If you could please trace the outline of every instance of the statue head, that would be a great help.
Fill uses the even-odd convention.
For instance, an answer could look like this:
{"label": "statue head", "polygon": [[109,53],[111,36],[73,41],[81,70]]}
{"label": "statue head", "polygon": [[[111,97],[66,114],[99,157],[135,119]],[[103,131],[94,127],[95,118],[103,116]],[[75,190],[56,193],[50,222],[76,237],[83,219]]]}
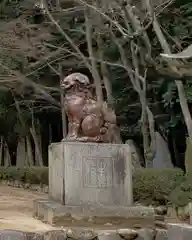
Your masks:
{"label": "statue head", "polygon": [[85,75],[80,73],[73,73],[69,75],[62,80],[60,84],[60,87],[65,89],[67,90],[71,88],[76,85],[80,85],[78,84],[84,85],[86,86],[90,84],[89,78]]}

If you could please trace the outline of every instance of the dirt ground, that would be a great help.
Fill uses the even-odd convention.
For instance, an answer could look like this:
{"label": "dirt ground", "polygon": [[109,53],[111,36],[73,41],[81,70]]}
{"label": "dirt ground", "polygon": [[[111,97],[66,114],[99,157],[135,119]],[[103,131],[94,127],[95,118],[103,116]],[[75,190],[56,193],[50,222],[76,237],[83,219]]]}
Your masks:
{"label": "dirt ground", "polygon": [[[33,200],[38,199],[44,199],[48,198],[47,194],[39,193],[34,191],[18,188],[16,188],[0,185],[0,229],[6,229],[26,231],[33,232],[38,232],[51,230],[55,229],[57,229],[48,224],[43,223],[40,221],[32,217],[33,213]],[[169,220],[168,222],[174,222],[176,221],[172,219],[171,221]]]}
{"label": "dirt ground", "polygon": [[51,225],[45,224],[38,220],[33,218],[32,216],[33,212],[33,200],[38,199],[46,199],[47,195],[42,193],[38,193],[33,191],[20,189],[18,188],[14,188],[6,186],[0,186],[0,229],[11,229],[27,231],[45,231],[49,230],[54,229]]}

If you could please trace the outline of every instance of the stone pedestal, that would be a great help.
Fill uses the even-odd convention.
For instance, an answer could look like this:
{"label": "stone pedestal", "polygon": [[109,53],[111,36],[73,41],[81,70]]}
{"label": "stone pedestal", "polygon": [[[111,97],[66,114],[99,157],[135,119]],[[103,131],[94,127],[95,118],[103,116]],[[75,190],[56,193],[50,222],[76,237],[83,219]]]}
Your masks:
{"label": "stone pedestal", "polygon": [[76,205],[74,206],[83,205],[115,205],[128,206],[132,205],[132,174],[131,155],[129,145],[125,144],[104,144],[88,143],[66,142],[62,142],[60,143],[54,143],[50,145],[49,150],[49,195],[50,199],[55,200],[66,205]]}
{"label": "stone pedestal", "polygon": [[132,190],[132,165],[131,152],[128,144],[103,144],[89,143],[67,142],[56,143],[51,144],[49,148],[49,200],[41,200],[35,201],[34,208],[34,216],[43,221],[58,226],[80,226],[95,227],[95,225],[108,228],[116,226],[126,227],[140,226],[154,226],[154,209],[152,208],[137,206],[132,206],[133,201]]}

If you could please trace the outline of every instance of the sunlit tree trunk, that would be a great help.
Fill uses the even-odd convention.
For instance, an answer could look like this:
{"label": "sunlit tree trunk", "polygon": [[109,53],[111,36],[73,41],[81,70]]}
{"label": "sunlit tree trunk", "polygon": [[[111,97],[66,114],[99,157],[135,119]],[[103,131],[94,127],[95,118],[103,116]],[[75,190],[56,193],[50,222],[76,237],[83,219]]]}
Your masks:
{"label": "sunlit tree trunk", "polygon": [[26,136],[26,151],[27,155],[26,153],[27,157],[27,162],[28,166],[33,166],[34,164],[33,152],[32,151],[31,140],[29,136]]}

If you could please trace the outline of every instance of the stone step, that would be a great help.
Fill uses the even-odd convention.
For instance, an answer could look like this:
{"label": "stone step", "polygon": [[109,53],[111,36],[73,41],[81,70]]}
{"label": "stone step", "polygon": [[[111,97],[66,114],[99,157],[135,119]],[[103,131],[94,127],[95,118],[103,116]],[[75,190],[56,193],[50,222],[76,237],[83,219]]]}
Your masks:
{"label": "stone step", "polygon": [[162,221],[155,221],[155,224],[156,228],[165,229],[167,229],[167,223]]}
{"label": "stone step", "polygon": [[103,226],[103,228],[114,228],[117,226],[125,226],[130,228],[155,227],[154,214],[154,209],[149,207],[137,206],[127,207],[115,206],[69,206],[60,204],[54,201],[48,200],[35,200],[34,203],[34,217],[50,224],[57,226],[87,226],[91,227],[95,225],[98,226]]}
{"label": "stone step", "polygon": [[[62,230],[57,230],[46,232],[43,234],[37,234],[35,240],[49,239],[54,240],[156,240],[155,237],[156,233],[155,230],[151,229],[141,229],[136,231],[128,228],[115,230],[102,230],[98,231],[86,229],[72,228],[68,228],[70,229]],[[160,240],[167,240],[165,239],[157,239]]]}
{"label": "stone step", "polygon": [[165,220],[165,216],[159,215],[155,215],[155,220],[160,221],[164,221]]}
{"label": "stone step", "polygon": [[192,238],[192,226],[188,224],[177,224],[172,223],[168,224],[168,240],[191,240]]}
{"label": "stone step", "polygon": [[0,230],[0,240],[18,240],[16,239],[21,240],[33,240],[36,234],[37,233],[26,232],[14,230]]}

